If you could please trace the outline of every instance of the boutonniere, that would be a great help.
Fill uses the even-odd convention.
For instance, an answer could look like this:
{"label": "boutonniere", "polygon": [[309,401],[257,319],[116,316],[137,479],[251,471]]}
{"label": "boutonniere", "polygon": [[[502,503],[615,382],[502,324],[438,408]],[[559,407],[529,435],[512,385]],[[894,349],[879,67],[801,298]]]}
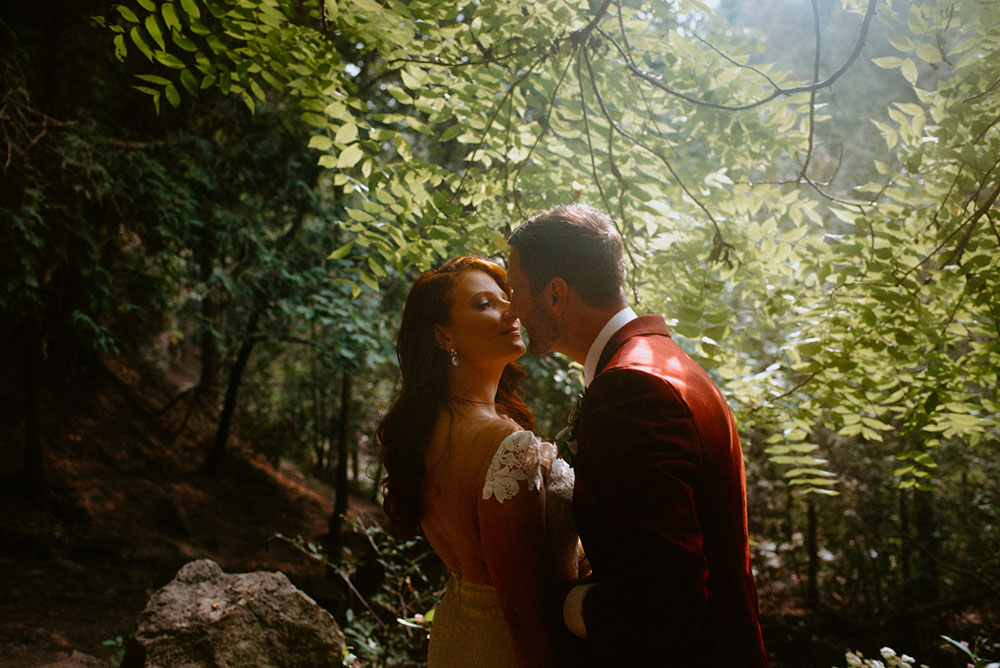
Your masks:
{"label": "boutonniere", "polygon": [[572,465],[572,460],[577,451],[578,428],[581,415],[582,402],[584,394],[579,392],[574,405],[568,416],[566,426],[555,435],[555,442],[563,459],[564,459]]}

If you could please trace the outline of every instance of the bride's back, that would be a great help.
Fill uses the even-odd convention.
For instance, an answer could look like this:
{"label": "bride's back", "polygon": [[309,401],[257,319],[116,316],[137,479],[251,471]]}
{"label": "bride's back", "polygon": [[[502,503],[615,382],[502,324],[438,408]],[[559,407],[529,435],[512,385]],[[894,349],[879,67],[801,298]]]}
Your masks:
{"label": "bride's back", "polygon": [[480,534],[477,505],[481,497],[486,471],[498,446],[506,436],[521,428],[509,419],[463,408],[454,411],[442,410],[425,455],[426,472],[423,484],[424,515],[421,523],[424,533],[450,570],[459,572],[466,580],[482,584],[492,584],[484,559]]}

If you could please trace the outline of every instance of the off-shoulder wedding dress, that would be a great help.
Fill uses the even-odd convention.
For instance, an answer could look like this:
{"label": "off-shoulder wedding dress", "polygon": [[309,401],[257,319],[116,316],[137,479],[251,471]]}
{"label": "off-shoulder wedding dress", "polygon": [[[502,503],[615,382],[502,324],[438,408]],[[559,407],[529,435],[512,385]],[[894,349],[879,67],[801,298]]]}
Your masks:
{"label": "off-shoulder wedding dress", "polygon": [[[572,516],[574,471],[558,456],[555,445],[542,441],[531,431],[516,431],[503,439],[490,460],[483,479],[480,503],[508,504],[517,494],[543,493],[545,509],[545,550],[536,557],[543,560],[547,576],[553,583],[575,579],[578,573],[579,543]],[[474,582],[453,569],[444,595],[434,614],[428,661],[429,668],[509,668],[517,666],[512,640],[500,606],[496,590],[489,584]]]}

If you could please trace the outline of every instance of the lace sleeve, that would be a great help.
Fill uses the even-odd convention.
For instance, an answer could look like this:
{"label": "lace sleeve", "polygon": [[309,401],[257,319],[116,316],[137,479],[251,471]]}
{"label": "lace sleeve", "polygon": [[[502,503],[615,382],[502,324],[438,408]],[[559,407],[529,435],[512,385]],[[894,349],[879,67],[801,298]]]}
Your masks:
{"label": "lace sleeve", "polygon": [[487,500],[494,496],[500,504],[515,496],[520,488],[520,481],[527,481],[528,490],[536,490],[541,487],[543,478],[542,468],[549,469],[558,452],[554,444],[542,441],[531,431],[519,431],[511,434],[503,440],[496,450],[486,474],[483,490],[483,499]]}

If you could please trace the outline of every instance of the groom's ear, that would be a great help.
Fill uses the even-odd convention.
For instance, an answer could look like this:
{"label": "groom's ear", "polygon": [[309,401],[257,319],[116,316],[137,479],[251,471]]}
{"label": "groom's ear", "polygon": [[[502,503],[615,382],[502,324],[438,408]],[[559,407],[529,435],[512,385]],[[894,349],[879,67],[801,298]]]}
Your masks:
{"label": "groom's ear", "polygon": [[546,287],[543,298],[547,300],[548,304],[555,315],[561,315],[568,304],[569,287],[564,278],[558,276],[551,279]]}

